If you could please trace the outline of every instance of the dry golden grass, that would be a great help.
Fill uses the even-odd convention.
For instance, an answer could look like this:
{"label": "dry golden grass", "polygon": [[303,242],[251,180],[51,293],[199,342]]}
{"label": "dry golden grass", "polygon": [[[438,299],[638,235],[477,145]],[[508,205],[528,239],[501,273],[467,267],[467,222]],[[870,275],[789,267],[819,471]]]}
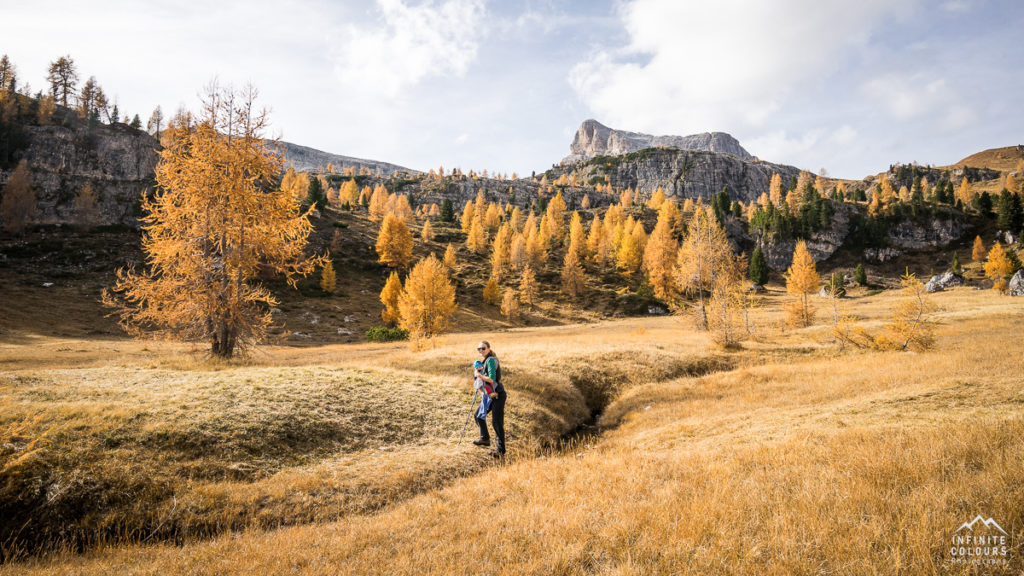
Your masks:
{"label": "dry golden grass", "polygon": [[[827,326],[768,333],[727,355],[673,317],[507,332],[490,338],[506,369],[510,392],[512,447],[520,446],[504,466],[485,467],[470,476],[399,492],[407,496],[339,514],[340,520],[268,530],[252,528],[179,547],[162,544],[112,546],[1,566],[0,574],[200,574],[410,574],[433,573],[546,574],[756,573],[775,574],[971,573],[970,567],[949,563],[949,538],[959,525],[979,514],[993,517],[1011,534],[1009,565],[983,569],[988,573],[1020,573],[1024,527],[1024,360],[1018,342],[1024,323],[1020,301],[985,291],[961,289],[934,295],[940,307],[936,349],[919,353],[836,351]],[[302,350],[269,349],[263,359],[244,366],[192,371],[209,377],[180,394],[167,384],[136,393],[155,414],[168,405],[206,405],[203,412],[225,409],[229,423],[236,412],[216,399],[246,374],[302,373],[313,381],[310,401],[292,387],[277,387],[267,406],[321,406],[317,378],[362,372],[384,380],[406,373],[425,390],[454,390],[479,334],[459,334],[429,350],[367,345]],[[424,442],[396,446],[408,468],[396,473],[341,448],[304,467],[295,465],[267,477],[229,482],[225,492],[272,494],[282,516],[325,485],[346,485],[370,492],[404,474],[414,484],[449,444]],[[176,371],[165,367],[135,369],[132,363],[162,360],[127,361],[121,368],[16,369],[13,399],[20,404],[56,387],[33,380],[72,382],[94,399],[78,410],[99,410],[102,394],[80,382],[90,373],[108,371],[174,379]],[[895,293],[851,298],[848,309],[869,327],[884,324]],[[537,449],[587,418],[593,408],[603,408],[601,436],[581,436],[559,449]],[[780,294],[770,293],[756,320],[763,327],[778,326]],[[357,461],[348,480],[332,479],[344,457]],[[451,450],[472,462],[473,452]]]}

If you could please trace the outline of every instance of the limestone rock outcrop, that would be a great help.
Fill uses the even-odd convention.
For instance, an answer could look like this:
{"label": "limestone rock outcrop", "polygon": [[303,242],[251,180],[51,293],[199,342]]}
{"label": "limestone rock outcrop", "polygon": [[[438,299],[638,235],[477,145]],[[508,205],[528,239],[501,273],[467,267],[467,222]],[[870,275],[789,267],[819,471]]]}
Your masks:
{"label": "limestone rock outcrop", "polygon": [[[91,184],[99,199],[100,224],[136,225],[142,194],[155,185],[154,170],[158,160],[158,142],[148,134],[121,124],[76,128],[57,126],[24,126],[28,146],[19,152],[20,158],[26,160],[36,192],[39,211],[38,224],[65,224],[74,222],[74,198],[86,183]],[[0,173],[0,186],[11,175],[11,170]]]}
{"label": "limestone rock outcrop", "polygon": [[1008,286],[1008,293],[1012,296],[1024,296],[1024,269],[1017,271],[1011,279]]}
{"label": "limestone rock outcrop", "polygon": [[682,136],[666,135],[658,136],[613,129],[589,118],[581,124],[570,147],[570,155],[562,162],[573,163],[599,156],[608,156],[621,155],[651,147],[670,148],[715,152],[733,155],[739,158],[750,160],[754,157],[743,148],[737,140],[727,133],[715,132]]}
{"label": "limestone rock outcrop", "polygon": [[936,275],[932,276],[925,286],[926,292],[930,293],[943,291],[952,287],[964,285],[964,278],[952,272],[946,272],[940,275]]}

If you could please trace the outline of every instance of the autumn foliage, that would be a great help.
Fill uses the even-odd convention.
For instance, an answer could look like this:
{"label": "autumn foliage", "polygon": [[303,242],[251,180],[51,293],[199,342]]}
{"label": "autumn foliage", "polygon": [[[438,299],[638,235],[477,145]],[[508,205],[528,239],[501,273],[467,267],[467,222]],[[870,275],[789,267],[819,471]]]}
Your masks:
{"label": "autumn foliage", "polygon": [[794,252],[792,264],[785,274],[787,293],[795,298],[787,306],[787,320],[791,325],[802,327],[810,326],[813,321],[814,309],[809,299],[810,295],[814,293],[819,289],[820,277],[816,270],[816,265],[807,248],[805,243],[802,239],[796,245]]}
{"label": "autumn foliage", "polygon": [[456,310],[455,290],[443,265],[435,256],[431,256],[417,263],[409,273],[398,302],[401,327],[409,331],[411,338],[415,340],[434,336],[447,330],[452,316]]}
{"label": "autumn foliage", "polygon": [[252,88],[239,92],[213,87],[205,94],[202,113],[191,129],[179,128],[161,154],[156,171],[157,190],[152,198],[143,198],[143,246],[149,267],[142,271],[119,269],[115,286],[104,294],[104,303],[115,308],[123,327],[134,335],[150,334],[210,343],[213,354],[227,358],[261,340],[271,322],[270,308],[278,303],[268,289],[253,281],[259,270],[281,273],[290,285],[319,266],[320,260],[303,256],[311,226],[292,193],[274,189],[283,159],[275,144],[261,137],[267,124],[267,113],[253,110],[256,93]]}

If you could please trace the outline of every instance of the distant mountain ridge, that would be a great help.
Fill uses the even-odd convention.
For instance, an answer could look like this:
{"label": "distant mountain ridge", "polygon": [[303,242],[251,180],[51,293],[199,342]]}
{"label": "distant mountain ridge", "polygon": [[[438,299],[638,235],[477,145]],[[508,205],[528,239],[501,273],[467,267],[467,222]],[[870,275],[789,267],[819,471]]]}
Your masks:
{"label": "distant mountain ridge", "polygon": [[653,147],[676,148],[683,150],[715,152],[729,154],[745,160],[752,160],[754,157],[740,145],[739,141],[727,133],[713,132],[686,136],[664,135],[657,136],[648,134],[625,131],[610,128],[593,119],[587,119],[580,126],[570,146],[570,155],[563,160],[564,163],[574,163],[602,155],[615,156]]}
{"label": "distant mountain ridge", "polygon": [[313,171],[331,164],[339,171],[346,168],[365,168],[372,173],[381,172],[383,176],[390,176],[397,172],[403,172],[414,173],[419,172],[405,167],[385,162],[345,156],[322,151],[317,149],[288,142],[280,141],[279,143],[284,151],[285,163],[299,172]]}

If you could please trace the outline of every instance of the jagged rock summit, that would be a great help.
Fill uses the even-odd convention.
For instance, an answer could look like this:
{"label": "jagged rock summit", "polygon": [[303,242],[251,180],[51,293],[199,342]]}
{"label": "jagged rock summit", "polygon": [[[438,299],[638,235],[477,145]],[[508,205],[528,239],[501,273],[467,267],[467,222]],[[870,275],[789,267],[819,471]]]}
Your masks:
{"label": "jagged rock summit", "polygon": [[563,163],[573,163],[603,155],[620,155],[652,147],[677,148],[683,150],[708,151],[729,154],[749,161],[754,157],[743,148],[737,140],[727,133],[715,132],[684,136],[664,135],[658,136],[612,129],[593,119],[587,119],[580,126],[570,147],[571,154],[564,159]]}

